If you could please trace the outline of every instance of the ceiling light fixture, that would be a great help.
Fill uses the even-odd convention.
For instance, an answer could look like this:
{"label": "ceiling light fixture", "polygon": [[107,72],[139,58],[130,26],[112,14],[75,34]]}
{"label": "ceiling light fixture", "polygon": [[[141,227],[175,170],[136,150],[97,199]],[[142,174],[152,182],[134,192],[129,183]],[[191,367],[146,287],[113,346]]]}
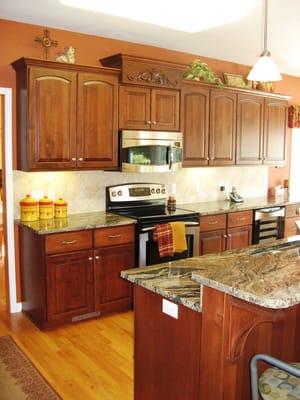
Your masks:
{"label": "ceiling light fixture", "polygon": [[181,0],[152,0],[150,6],[148,1],[136,0],[60,0],[62,4],[87,10],[124,18],[135,21],[142,22],[186,32],[193,33],[237,21],[245,17],[250,11],[254,7],[253,0],[227,0],[226,2],[223,0],[189,0],[188,4],[183,4]]}
{"label": "ceiling light fixture", "polygon": [[248,75],[247,79],[251,81],[268,82],[278,81],[282,80],[282,78],[278,68],[275,63],[271,58],[271,54],[267,47],[268,15],[268,0],[264,0],[264,10],[263,41],[263,50],[260,55],[255,64]]}

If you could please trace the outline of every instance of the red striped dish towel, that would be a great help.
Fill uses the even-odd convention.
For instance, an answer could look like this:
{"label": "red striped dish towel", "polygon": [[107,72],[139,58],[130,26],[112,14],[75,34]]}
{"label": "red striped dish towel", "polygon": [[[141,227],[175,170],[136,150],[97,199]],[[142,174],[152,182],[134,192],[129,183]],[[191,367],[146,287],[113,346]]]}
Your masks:
{"label": "red striped dish towel", "polygon": [[162,224],[156,225],[153,236],[154,241],[157,241],[158,245],[158,248],[160,257],[174,256],[174,251],[173,234],[171,225],[168,223],[165,224]]}

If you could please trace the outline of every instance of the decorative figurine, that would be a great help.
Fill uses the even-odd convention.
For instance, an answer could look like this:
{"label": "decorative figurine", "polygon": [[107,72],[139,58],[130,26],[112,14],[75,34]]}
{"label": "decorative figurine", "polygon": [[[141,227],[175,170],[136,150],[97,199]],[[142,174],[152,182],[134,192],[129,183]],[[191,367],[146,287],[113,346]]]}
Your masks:
{"label": "decorative figurine", "polygon": [[52,40],[50,37],[50,31],[47,29],[46,28],[43,32],[43,37],[37,37],[35,38],[35,42],[37,42],[41,44],[43,48],[43,56],[46,60],[48,59],[48,55],[50,48],[55,47],[57,47],[58,43],[58,41]]}
{"label": "decorative figurine", "polygon": [[65,47],[65,51],[60,54],[56,59],[56,61],[66,63],[75,63],[76,61],[76,57],[75,52],[76,54],[76,50],[74,47],[70,46],[69,47]]}

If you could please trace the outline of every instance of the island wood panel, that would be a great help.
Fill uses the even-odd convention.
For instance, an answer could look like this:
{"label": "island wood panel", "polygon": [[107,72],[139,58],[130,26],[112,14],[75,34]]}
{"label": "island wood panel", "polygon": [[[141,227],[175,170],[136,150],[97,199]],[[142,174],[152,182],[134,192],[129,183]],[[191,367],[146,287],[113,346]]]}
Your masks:
{"label": "island wood panel", "polygon": [[[70,168],[76,166],[76,80],[77,74],[72,71],[65,71],[43,68],[33,67],[29,69],[29,89],[27,98],[22,97],[22,91],[20,94],[20,101],[24,102],[22,112],[25,112],[26,102],[28,100],[28,116],[29,142],[25,145],[29,147],[29,151],[30,169],[47,169]],[[20,124],[25,119],[20,115]]]}
{"label": "island wood panel", "polygon": [[236,131],[236,93],[225,92],[219,89],[211,90],[210,97],[210,126],[209,161],[209,165],[235,165]]}
{"label": "island wood panel", "polygon": [[191,166],[208,165],[209,123],[209,90],[195,85],[185,85],[181,94],[181,128],[183,132],[183,166]]}
{"label": "island wood panel", "polygon": [[163,400],[167,399],[178,400],[188,399],[193,400],[199,400],[199,382],[201,374],[199,367],[201,340],[201,314],[182,305],[178,305],[178,320],[162,312],[162,297],[139,286],[134,285],[135,317],[135,343],[134,370],[135,400]]}
{"label": "island wood panel", "polygon": [[265,98],[265,109],[264,132],[264,148],[263,163],[269,165],[284,165],[286,160],[286,145],[287,123],[287,102],[284,100],[273,99]]}
{"label": "island wood panel", "polygon": [[200,376],[200,399],[229,400],[236,399],[251,400],[250,389],[249,367],[252,356],[258,353],[266,353],[286,361],[297,361],[299,357],[299,344],[298,340],[300,332],[299,315],[299,305],[285,309],[277,310],[260,307],[238,299],[214,289],[203,286],[202,316],[202,326]]}
{"label": "island wood panel", "polygon": [[299,231],[297,227],[296,222],[299,222],[300,225],[300,216],[297,217],[285,218],[284,236],[285,237],[293,236],[299,234]]}
{"label": "island wood panel", "polygon": [[117,169],[118,165],[118,150],[117,146],[118,140],[118,75],[79,73],[78,78],[77,137],[77,166],[91,168],[104,168]]}
{"label": "island wood panel", "polygon": [[263,148],[263,140],[264,126],[263,122],[264,114],[264,98],[260,96],[256,96],[251,94],[238,94],[237,101],[237,140],[236,163],[239,164],[262,164]]}
{"label": "island wood panel", "polygon": [[104,312],[115,311],[119,311],[130,308],[132,305],[132,284],[120,277],[121,271],[134,267],[135,259],[135,252],[134,243],[130,243],[128,244],[110,247],[95,250],[95,280],[94,284],[95,296],[95,310]]}
{"label": "island wood panel", "polygon": [[159,89],[151,89],[151,126],[152,130],[164,130],[177,131],[179,130],[180,114],[180,92],[175,90]]}
{"label": "island wood panel", "polygon": [[142,129],[147,130],[151,128],[150,102],[151,98],[151,90],[148,88],[122,85],[119,89],[119,129]]}

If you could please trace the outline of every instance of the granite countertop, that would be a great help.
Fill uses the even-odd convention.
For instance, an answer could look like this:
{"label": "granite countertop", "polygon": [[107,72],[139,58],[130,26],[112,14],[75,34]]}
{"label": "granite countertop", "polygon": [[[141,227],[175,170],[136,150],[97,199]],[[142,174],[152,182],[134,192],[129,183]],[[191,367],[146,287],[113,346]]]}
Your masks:
{"label": "granite countertop", "polygon": [[300,235],[292,238],[280,240],[271,245],[257,245],[242,249],[185,259],[147,267],[122,271],[121,276],[129,281],[141,286],[175,302],[186,306],[196,311],[200,312],[202,308],[201,303],[201,286],[205,285],[229,294],[241,299],[264,307],[277,309],[284,308],[300,303]]}
{"label": "granite countertop", "polygon": [[66,219],[62,219],[40,220],[32,222],[21,222],[19,219],[14,221],[20,225],[27,227],[33,230],[38,234],[46,234],[64,232],[79,230],[108,227],[112,227],[130,224],[135,224],[136,220],[122,216],[117,215],[101,211],[99,212],[93,212],[77,214],[70,214]]}
{"label": "granite countertop", "polygon": [[186,209],[200,213],[200,215],[204,215],[217,214],[231,212],[251,210],[256,209],[277,206],[285,206],[291,204],[300,203],[300,199],[290,199],[283,201],[275,201],[274,199],[265,197],[259,197],[257,198],[250,198],[241,203],[233,203],[228,200],[221,201],[217,201],[194,203],[185,203],[176,206],[179,208]]}

